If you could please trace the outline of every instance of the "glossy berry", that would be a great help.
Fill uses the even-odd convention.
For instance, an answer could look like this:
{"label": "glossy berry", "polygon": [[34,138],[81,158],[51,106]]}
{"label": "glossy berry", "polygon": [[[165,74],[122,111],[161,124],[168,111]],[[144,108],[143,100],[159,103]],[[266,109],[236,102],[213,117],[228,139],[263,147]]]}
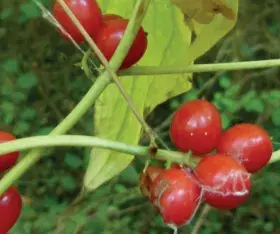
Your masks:
{"label": "glossy berry", "polygon": [[173,143],[180,151],[187,152],[190,150],[197,155],[206,154],[212,151],[216,146],[220,136],[222,132],[222,127],[220,114],[215,106],[209,102],[205,100],[195,100],[184,103],[176,112],[173,117],[170,128],[170,136]]}
{"label": "glossy berry", "polygon": [[154,166],[148,166],[146,170],[140,176],[140,189],[143,196],[146,197],[151,198],[151,188],[154,182],[158,175],[164,171],[164,169]]}
{"label": "glossy berry", "polygon": [[[13,153],[4,154],[6,155],[1,155],[0,160],[0,172],[3,172],[10,168],[14,166],[18,158],[19,154],[19,152],[11,152]],[[0,132],[0,143],[3,143],[15,140],[16,138],[11,134],[7,132],[1,131]]]}
{"label": "glossy berry", "polygon": [[[128,19],[119,19],[115,20],[112,20],[103,25],[96,39],[96,43],[99,48],[102,52],[108,61],[111,59],[120,41],[123,37],[126,28],[128,23]],[[121,69],[129,68],[135,64],[141,59],[145,52],[147,48],[147,37],[145,32],[142,27],[141,27],[129,51],[120,68]]]}
{"label": "glossy berry", "polygon": [[22,206],[22,200],[20,195],[17,189],[13,186],[12,186],[1,196],[0,197],[0,215],[1,219],[0,226],[0,233],[3,234],[7,233],[13,226],[19,217],[21,212]]}
{"label": "glossy berry", "polygon": [[104,14],[102,18],[103,22],[106,23],[107,23],[114,20],[122,19],[124,18],[116,14]]}
{"label": "glossy berry", "polygon": [[[96,0],[64,0],[66,4],[70,9],[91,37],[95,37],[100,29],[102,22],[102,13],[100,8]],[[61,6],[57,0],[53,7],[53,14],[56,19],[61,25],[71,36],[75,41],[75,42],[80,43],[84,41],[84,37],[83,36],[75,25],[68,16]],[[67,40],[71,39],[61,31],[60,32],[63,38]]]}
{"label": "glossy berry", "polygon": [[184,224],[191,220],[199,204],[200,199],[201,195],[201,191],[196,182],[192,177],[192,176],[185,171],[177,168],[173,168],[164,171],[158,175],[152,186],[151,195],[155,205],[160,212],[165,223],[176,227]]}
{"label": "glossy berry", "polygon": [[248,172],[253,173],[257,172],[265,166],[269,161],[272,155],[273,150],[273,146],[268,133],[264,129],[257,125],[253,124],[239,124],[232,127],[225,131],[219,141],[217,148],[218,152],[222,153],[227,154],[237,159],[245,167]]}
{"label": "glossy berry", "polygon": [[237,207],[244,203],[249,195],[251,187],[250,175],[243,166],[230,156],[219,154],[214,155],[210,155],[205,157],[200,161],[195,170],[195,174],[203,189],[205,202],[214,207],[221,209],[232,209]]}

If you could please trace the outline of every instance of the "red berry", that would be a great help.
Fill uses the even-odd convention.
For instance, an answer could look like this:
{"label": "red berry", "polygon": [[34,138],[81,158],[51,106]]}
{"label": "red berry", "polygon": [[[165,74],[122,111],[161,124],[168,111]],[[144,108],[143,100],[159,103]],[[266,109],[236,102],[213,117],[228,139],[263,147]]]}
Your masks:
{"label": "red berry", "polygon": [[21,212],[22,206],[22,200],[20,195],[16,187],[12,186],[1,196],[0,197],[0,215],[1,219],[0,226],[0,233],[3,234],[8,232],[13,226],[19,217]]}
{"label": "red berry", "polygon": [[[91,37],[95,37],[100,29],[102,22],[102,13],[100,8],[96,0],[64,0],[66,4],[70,9]],[[83,36],[75,25],[66,13],[61,6],[57,0],[53,7],[53,14],[56,19],[61,25],[73,38],[77,43],[81,43],[85,40]],[[66,35],[60,30],[62,37],[67,40],[70,40],[68,36]]]}
{"label": "red berry", "polygon": [[[10,153],[3,155],[0,156],[0,172],[3,172],[10,168],[14,166],[18,158],[19,154],[19,152],[13,152],[11,153]],[[11,134],[7,132],[1,131],[0,132],[0,143],[3,143],[15,140],[16,138]]]}
{"label": "red berry", "polygon": [[251,187],[250,175],[243,166],[234,159],[229,156],[220,154],[210,155],[203,158],[196,167],[195,172],[196,177],[199,181],[204,192],[204,196],[205,202],[214,207],[221,209],[232,209],[237,207],[244,203],[246,199],[249,195]]}
{"label": "red berry", "polygon": [[273,150],[273,146],[268,133],[264,129],[257,125],[253,124],[239,124],[232,127],[225,131],[220,139],[217,147],[217,151],[221,153],[227,154],[233,157],[239,161],[245,167],[248,172],[253,173],[257,172],[265,166],[269,161],[272,155]]}
{"label": "red berry", "polygon": [[180,151],[187,152],[190,150],[195,154],[199,155],[208,153],[215,149],[220,136],[222,132],[222,127],[220,114],[215,106],[209,102],[205,100],[194,100],[186,103],[181,106],[175,113],[171,123],[170,132],[170,136],[173,143]]}
{"label": "red berry", "polygon": [[161,172],[157,177],[152,186],[151,194],[155,206],[157,207],[161,214],[165,223],[174,226],[179,226],[184,224],[191,220],[199,204],[200,199],[201,195],[201,191],[197,183],[190,174],[183,170],[176,168],[169,168],[171,169]]}
{"label": "red berry", "polygon": [[[96,39],[96,43],[99,48],[102,52],[108,61],[111,59],[120,41],[123,37],[126,28],[129,21],[126,19],[118,19],[107,22],[105,25],[104,23]],[[147,48],[147,37],[142,27],[141,27],[129,51],[120,68],[121,69],[129,68],[135,64],[141,59],[145,52]]]}
{"label": "red berry", "polygon": [[105,22],[105,23],[115,20],[122,19],[124,18],[116,14],[104,14],[102,18],[103,22]]}

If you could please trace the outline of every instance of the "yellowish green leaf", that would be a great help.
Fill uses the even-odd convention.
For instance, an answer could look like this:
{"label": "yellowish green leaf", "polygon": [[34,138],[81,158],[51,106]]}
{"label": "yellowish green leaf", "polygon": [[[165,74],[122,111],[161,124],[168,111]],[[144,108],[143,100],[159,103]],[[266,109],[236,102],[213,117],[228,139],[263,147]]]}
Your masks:
{"label": "yellowish green leaf", "polygon": [[[195,30],[197,35],[195,40],[190,47],[187,52],[188,54],[188,59],[189,63],[190,63],[206,53],[208,51],[222,38],[233,28],[236,22],[236,18],[235,20],[226,19],[223,15],[219,14],[214,17],[212,21],[208,24],[199,24],[194,21],[193,20]],[[231,0],[228,4],[237,16],[238,10],[238,0]]]}
{"label": "yellowish green leaf", "polygon": [[[146,32],[148,32],[148,49],[144,57],[138,64],[143,65],[166,66],[186,66],[187,50],[191,40],[191,34],[189,30],[185,25],[183,19],[183,14],[174,6],[168,1],[152,0],[148,12],[143,25]],[[105,91],[96,103],[94,120],[95,124],[95,135],[131,144],[137,144],[139,140],[141,132],[141,126],[131,111],[115,84],[111,84]],[[159,104],[172,97],[187,91],[192,87],[189,81],[189,75],[169,75],[169,77],[161,76],[152,76],[122,77],[121,80],[127,92],[132,99],[139,113],[143,115],[149,113]],[[85,176],[84,183],[86,189],[93,190],[126,168],[132,160],[133,156],[101,149],[93,149],[91,155],[89,165]],[[135,1],[131,0],[101,0],[100,3],[106,13],[116,13],[128,18],[132,11]]]}
{"label": "yellowish green leaf", "polygon": [[207,24],[210,23],[217,14],[221,14],[226,18],[232,20],[236,19],[236,15],[233,10],[230,6],[226,1],[227,0],[172,0],[173,3],[178,6],[181,10],[188,18],[193,19],[199,23],[203,24]]}

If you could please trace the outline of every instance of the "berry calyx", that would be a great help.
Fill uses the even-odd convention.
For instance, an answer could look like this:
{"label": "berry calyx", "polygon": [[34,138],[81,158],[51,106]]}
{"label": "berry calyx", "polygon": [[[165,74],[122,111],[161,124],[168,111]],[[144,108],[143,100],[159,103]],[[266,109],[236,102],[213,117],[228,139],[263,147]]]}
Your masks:
{"label": "berry calyx", "polygon": [[16,187],[12,186],[8,188],[8,190],[1,196],[0,197],[0,215],[1,219],[0,226],[0,233],[3,234],[8,232],[13,226],[16,222],[20,215],[22,207],[22,200],[20,195]]}
{"label": "berry calyx", "polygon": [[165,223],[173,227],[181,226],[181,225],[185,224],[191,220],[199,204],[200,199],[201,195],[201,191],[197,183],[193,177],[188,173],[184,170],[176,168],[171,168],[160,173],[156,178],[152,186],[151,195],[153,201],[155,206],[159,211]]}
{"label": "berry calyx", "polygon": [[199,163],[195,169],[195,175],[201,185],[205,202],[214,207],[220,209],[232,209],[237,207],[244,203],[249,195],[251,187],[250,175],[243,166],[230,156],[219,154],[205,156]]}
{"label": "berry calyx", "polygon": [[170,128],[170,136],[173,143],[180,151],[187,152],[191,150],[193,154],[199,155],[206,154],[214,150],[218,142],[220,136],[222,132],[222,126],[220,114],[215,106],[209,102],[205,100],[193,100],[183,104],[175,113],[172,120]]}
{"label": "berry calyx", "polygon": [[[63,0],[90,36],[94,38],[97,35],[102,23],[102,13],[100,8],[96,0]],[[78,43],[84,42],[85,39],[76,26],[67,14],[63,9],[58,1],[56,1],[53,7],[53,14],[55,18],[66,31],[66,32],[70,34],[73,39]],[[61,29],[59,31],[62,37],[67,40],[71,40]]]}
{"label": "berry calyx", "polygon": [[[15,165],[17,160],[19,156],[19,152],[10,152],[12,153],[5,154],[0,156],[0,172],[3,172],[9,169]],[[13,135],[9,133],[4,131],[0,131],[0,143],[3,143],[15,140],[16,139]]]}
{"label": "berry calyx", "polygon": [[[96,43],[99,48],[107,60],[110,61],[118,45],[123,37],[124,33],[129,21],[126,19],[118,19],[109,21],[103,25],[96,38]],[[130,67],[137,63],[142,57],[146,51],[148,42],[147,37],[143,28],[141,27],[129,51],[120,68],[121,69],[125,69]]]}
{"label": "berry calyx", "polygon": [[222,134],[222,135],[217,146],[217,151],[221,153],[230,155],[239,161],[246,169],[249,173],[254,173],[262,169],[269,161],[272,155],[273,150],[273,146],[269,135],[266,130],[259,126],[254,124],[239,124],[230,128]]}

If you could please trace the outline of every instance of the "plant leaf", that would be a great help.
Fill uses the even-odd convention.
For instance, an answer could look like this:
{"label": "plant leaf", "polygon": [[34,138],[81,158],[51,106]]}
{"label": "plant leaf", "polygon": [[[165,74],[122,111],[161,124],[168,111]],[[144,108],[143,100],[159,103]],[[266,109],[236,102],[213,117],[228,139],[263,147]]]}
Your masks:
{"label": "plant leaf", "polygon": [[[210,40],[212,43],[201,44],[204,40],[200,39],[190,46],[191,38],[191,32],[184,22],[184,16],[177,7],[167,0],[164,4],[162,0],[152,0],[149,9],[144,21],[144,28],[148,35],[148,49],[144,57],[139,63],[140,65],[161,66],[185,66],[193,62],[194,59],[202,55],[202,51],[207,52],[223,35],[215,36],[211,32],[205,40],[208,41],[210,35],[215,37],[216,41]],[[95,135],[102,137],[136,145],[139,140],[141,132],[141,126],[131,111],[115,84],[111,84],[100,97],[96,103],[94,120],[95,126]],[[144,117],[152,111],[159,104],[175,96],[188,91],[191,87],[190,79],[192,75],[187,75],[144,76],[130,77],[122,77],[121,80],[124,87],[132,99],[138,111]],[[84,180],[84,185],[87,190],[93,190],[125,169],[133,159],[133,156],[107,150],[97,149],[93,149],[90,156],[90,160]],[[118,0],[100,0],[101,6],[104,12],[118,14],[128,19],[136,1]],[[205,33],[201,32],[205,37]],[[203,48],[196,48],[199,46]]]}
{"label": "plant leaf", "polygon": [[22,88],[23,89],[29,89],[34,87],[35,85],[36,87],[37,82],[37,78],[34,74],[30,73],[25,73],[27,74],[22,74],[18,77],[17,82],[18,87]]}
{"label": "plant leaf", "polygon": [[221,14],[224,17],[228,19],[233,20],[237,17],[233,10],[229,4],[227,4],[226,0],[172,0],[173,3],[178,6],[181,10],[188,18],[193,19],[199,23],[203,24],[207,24],[210,23],[217,14]]}
{"label": "plant leaf", "polygon": [[278,109],[276,109],[272,112],[272,116],[271,116],[273,124],[278,127],[279,125],[280,127],[280,109],[276,108]]}
{"label": "plant leaf", "polygon": [[[185,65],[186,52],[190,43],[191,35],[189,29],[184,25],[183,16],[180,12],[167,1],[163,6],[162,0],[156,0],[151,3],[146,17],[144,23],[144,29],[149,34],[148,43],[148,49],[145,55],[139,64],[144,65],[153,65],[157,66],[174,65],[182,66]],[[139,140],[141,131],[141,127],[122,96],[114,84],[111,84],[100,97],[95,107],[95,125],[96,135],[132,144],[137,144]],[[191,88],[189,80],[189,75],[178,75],[166,77],[158,76],[122,77],[121,82],[132,99],[140,114],[146,115],[162,102],[181,93],[185,92]],[[133,158],[133,156],[101,149],[94,149],[91,154],[89,165],[85,177],[84,183],[86,188],[90,190],[94,189],[126,168]],[[128,19],[136,1],[119,0],[119,1],[112,0],[100,1],[105,8],[105,12],[119,14]],[[125,5],[125,12],[120,6]]]}
{"label": "plant leaf", "polygon": [[[214,17],[212,21],[208,24],[199,24],[193,21],[195,29],[196,34],[197,36],[195,40],[189,48],[188,52],[187,50],[188,56],[188,61],[191,62],[195,60],[206,53],[208,51],[222,38],[233,28],[236,22],[237,17],[234,20],[226,19],[223,15],[219,14]],[[231,0],[228,4],[237,16],[238,11],[238,0]]]}
{"label": "plant leaf", "polygon": [[19,64],[18,60],[14,59],[10,59],[12,60],[7,60],[2,63],[4,64],[1,64],[1,67],[5,72],[10,73],[17,73],[19,70]]}

